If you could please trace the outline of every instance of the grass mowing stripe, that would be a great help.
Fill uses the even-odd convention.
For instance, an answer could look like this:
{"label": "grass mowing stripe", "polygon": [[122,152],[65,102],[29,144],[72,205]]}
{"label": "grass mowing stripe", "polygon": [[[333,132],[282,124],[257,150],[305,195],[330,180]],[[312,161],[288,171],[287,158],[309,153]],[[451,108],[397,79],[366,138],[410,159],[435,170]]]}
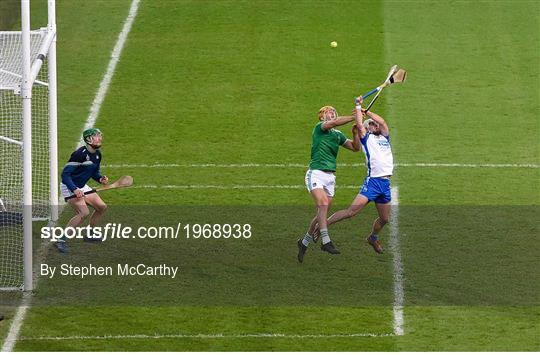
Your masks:
{"label": "grass mowing stripe", "polygon": [[[538,40],[538,17],[527,15],[539,9],[536,2],[504,2],[471,4],[455,2],[426,2],[420,7],[411,7],[409,3],[387,2],[385,6],[385,27],[394,60],[409,71],[409,81],[389,96],[399,120],[390,122],[398,127],[397,156],[399,161],[481,161],[486,168],[501,159],[514,163],[532,162],[532,169],[518,170],[506,165],[496,169],[475,170],[476,165],[459,169],[401,169],[398,175],[402,199],[400,226],[402,249],[407,272],[407,335],[398,339],[398,350],[417,351],[498,351],[538,349],[538,337],[532,336],[539,317],[528,310],[521,311],[519,307],[485,307],[497,301],[498,295],[510,304],[516,306],[525,301],[519,294],[530,294],[537,283],[526,264],[534,259],[524,256],[536,243],[534,224],[525,222],[529,220],[525,209],[500,208],[499,214],[496,206],[513,201],[523,204],[538,203],[538,190],[526,185],[537,185],[538,151],[538,122],[536,118],[538,109],[538,67],[530,68],[522,64],[534,61],[534,49],[529,44]],[[467,212],[462,216],[448,208],[432,208],[436,201],[459,204],[454,209],[468,211],[478,223],[467,223]],[[440,307],[420,308],[414,306],[426,301],[419,296],[434,298],[435,290],[440,290],[437,301]],[[503,122],[508,118],[519,117],[527,128],[511,127]],[[428,207],[413,214],[409,205],[420,201]],[[529,82],[533,85],[519,95],[513,95],[519,88],[518,82]],[[470,301],[484,303],[483,307],[471,308]],[[448,307],[457,301],[464,303],[464,307]],[[482,204],[494,204],[490,214]],[[514,23],[514,28],[502,27],[500,23]],[[474,202],[470,210],[459,205]],[[445,231],[448,218],[455,219]],[[465,107],[464,111],[450,109],[454,107]],[[413,21],[421,15],[426,21]],[[531,33],[530,37],[523,37],[521,33]],[[526,239],[528,248],[521,247]],[[513,189],[514,185],[526,187]]]}
{"label": "grass mowing stripe", "polygon": [[341,334],[291,334],[269,333],[262,333],[260,334],[154,334],[150,335],[146,334],[118,335],[85,336],[47,337],[24,337],[20,340],[33,341],[45,341],[54,340],[58,341],[67,340],[101,340],[124,339],[153,339],[176,338],[200,338],[204,339],[227,338],[296,338],[300,339],[307,338],[345,338],[366,337],[370,338],[385,337],[391,337],[396,335],[392,333],[363,333]]}
{"label": "grass mowing stripe", "polygon": [[[254,161],[270,152],[284,151],[289,160],[308,162],[312,128],[317,123],[316,112],[324,104],[333,103],[340,113],[353,109],[353,97],[380,80],[379,75],[367,68],[381,61],[380,3],[365,4],[349,1],[338,4],[318,2],[316,7],[309,1],[232,2],[228,1],[188,3],[171,1],[164,6],[154,2],[142,2],[141,15],[126,47],[129,54],[123,61],[111,88],[116,101],[106,100],[99,123],[108,130],[106,147],[107,161],[118,161],[141,155],[152,161],[171,161],[180,154],[194,161],[207,160],[210,153],[213,161],[227,161],[241,152],[244,159]],[[356,8],[370,13],[370,22],[342,22],[345,15]],[[363,68],[359,68],[357,44],[361,42],[370,51]],[[209,121],[202,117],[219,117],[219,129],[207,130]],[[279,117],[291,118],[286,130],[276,130]],[[265,152],[259,152],[262,131],[271,139],[265,140]],[[340,47],[335,49],[329,47],[331,36],[340,41]],[[117,132],[124,132],[129,121],[130,135],[123,133],[113,136]],[[209,105],[217,99],[220,103]]]}
{"label": "grass mowing stripe", "polygon": [[94,126],[98,117],[101,107],[107,93],[123,49],[128,36],[130,32],[138,10],[140,0],[133,0],[131,4],[129,12],[114,48],[111,54],[111,59],[108,65],[107,70],[100,84],[94,100],[91,107],[89,115],[85,124],[84,129],[90,128]]}
{"label": "grass mowing stripe", "polygon": [[540,165],[536,164],[511,164],[507,163],[497,164],[484,164],[462,163],[397,163],[396,166],[403,167],[447,167],[470,168],[531,168],[536,169],[540,167]]}

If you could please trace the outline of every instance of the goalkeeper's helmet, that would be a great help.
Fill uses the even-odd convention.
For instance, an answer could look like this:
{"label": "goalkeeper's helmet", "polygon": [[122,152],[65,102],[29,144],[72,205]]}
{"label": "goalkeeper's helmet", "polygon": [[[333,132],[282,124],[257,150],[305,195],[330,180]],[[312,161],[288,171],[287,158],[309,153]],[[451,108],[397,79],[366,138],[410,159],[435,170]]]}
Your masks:
{"label": "goalkeeper's helmet", "polygon": [[85,130],[84,130],[82,135],[83,139],[84,142],[91,147],[95,149],[99,149],[101,147],[102,133],[98,128],[90,128]]}
{"label": "goalkeeper's helmet", "polygon": [[319,120],[324,121],[325,121],[337,118],[338,116],[337,112],[335,108],[331,106],[324,106],[319,110],[318,114]]}

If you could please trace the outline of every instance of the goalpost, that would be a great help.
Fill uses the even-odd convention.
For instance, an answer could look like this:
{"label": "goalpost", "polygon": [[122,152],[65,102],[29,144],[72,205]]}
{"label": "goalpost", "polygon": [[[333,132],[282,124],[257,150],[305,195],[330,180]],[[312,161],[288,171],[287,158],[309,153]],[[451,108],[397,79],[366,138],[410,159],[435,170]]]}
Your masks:
{"label": "goalpost", "polygon": [[21,31],[0,31],[0,290],[32,290],[32,222],[36,220],[56,221],[58,217],[57,117],[55,0],[48,0],[48,26],[37,30],[30,30],[30,0],[21,0]]}

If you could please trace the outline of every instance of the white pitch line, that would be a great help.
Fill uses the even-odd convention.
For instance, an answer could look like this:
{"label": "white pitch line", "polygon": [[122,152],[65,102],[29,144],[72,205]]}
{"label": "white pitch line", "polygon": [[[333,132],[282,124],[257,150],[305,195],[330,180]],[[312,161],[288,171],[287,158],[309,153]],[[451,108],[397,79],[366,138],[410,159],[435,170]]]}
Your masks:
{"label": "white pitch line", "polygon": [[[104,168],[187,168],[303,168],[307,169],[307,165],[298,163],[234,163],[228,164],[206,163],[187,163],[183,164],[177,163],[164,163],[142,164],[105,164],[101,166]],[[410,167],[431,168],[435,167],[462,168],[521,168],[538,169],[540,166],[539,164],[509,164],[505,163],[497,164],[485,164],[463,163],[397,163],[393,166],[400,167]],[[364,167],[365,163],[341,163],[337,167]]]}
{"label": "white pitch line", "polygon": [[391,206],[390,229],[390,249],[392,250],[393,258],[394,297],[393,312],[393,318],[394,334],[399,336],[404,335],[404,315],[403,311],[404,303],[403,267],[401,256],[399,237],[399,200],[398,187],[396,186],[391,188]]}
{"label": "white pitch line", "polygon": [[24,294],[21,303],[18,308],[13,319],[8,333],[1,348],[1,352],[12,352],[16,343],[18,339],[18,336],[28,310],[30,307],[30,294]]}
{"label": "white pitch line", "polygon": [[[126,40],[136,16],[140,0],[133,0],[131,4],[129,12],[115,46],[111,54],[111,58],[106,73],[101,82],[91,107],[90,112],[85,124],[84,129],[90,128],[94,125],[99,114],[100,109],[105,97]],[[26,315],[30,307],[31,299],[31,294],[24,294],[20,305],[17,310],[1,350],[3,352],[12,352],[19,338],[19,334]]]}
{"label": "white pitch line", "polygon": [[292,334],[270,333],[262,333],[258,334],[156,334],[152,335],[144,334],[120,335],[83,336],[76,336],[27,337],[21,338],[21,340],[34,341],[46,341],[77,340],[103,340],[126,339],[155,339],[178,338],[196,338],[213,339],[236,338],[320,338],[336,338],[369,337],[391,337],[396,335],[392,333],[362,333],[340,334]]}
{"label": "white pitch line", "polygon": [[515,164],[505,163],[495,164],[487,163],[483,164],[467,163],[398,163],[394,166],[403,167],[445,167],[468,168],[527,168],[538,169],[540,166],[539,164],[531,164],[527,163],[523,164]]}

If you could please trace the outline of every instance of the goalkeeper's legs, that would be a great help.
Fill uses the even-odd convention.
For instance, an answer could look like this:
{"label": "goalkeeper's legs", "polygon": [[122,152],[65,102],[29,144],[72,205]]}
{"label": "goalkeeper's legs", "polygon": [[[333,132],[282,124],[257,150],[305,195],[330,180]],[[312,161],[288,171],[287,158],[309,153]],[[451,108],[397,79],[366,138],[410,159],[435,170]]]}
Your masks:
{"label": "goalkeeper's legs", "polygon": [[90,205],[95,209],[91,216],[89,224],[91,227],[95,227],[99,222],[103,216],[107,208],[107,206],[105,203],[97,193],[93,193],[85,196],[86,203]]}
{"label": "goalkeeper's legs", "polygon": [[[87,206],[84,198],[72,198],[67,201],[72,207],[75,211],[75,215],[71,218],[66,227],[71,227],[75,228],[81,225],[86,217],[89,215],[89,210]],[[60,253],[69,253],[69,248],[67,243],[65,237],[64,237],[54,243],[55,246]]]}
{"label": "goalkeeper's legs", "polygon": [[90,213],[84,198],[73,198],[68,200],[68,203],[72,206],[76,213],[74,217],[68,222],[67,227],[77,227],[81,225],[84,220]]}
{"label": "goalkeeper's legs", "polygon": [[[97,225],[103,216],[107,208],[107,206],[98,194],[96,193],[89,195],[85,196],[86,202],[94,208],[94,212],[92,214],[90,218],[89,224],[92,229]],[[90,242],[100,242],[104,239],[99,235],[94,235],[85,237],[83,241]]]}

